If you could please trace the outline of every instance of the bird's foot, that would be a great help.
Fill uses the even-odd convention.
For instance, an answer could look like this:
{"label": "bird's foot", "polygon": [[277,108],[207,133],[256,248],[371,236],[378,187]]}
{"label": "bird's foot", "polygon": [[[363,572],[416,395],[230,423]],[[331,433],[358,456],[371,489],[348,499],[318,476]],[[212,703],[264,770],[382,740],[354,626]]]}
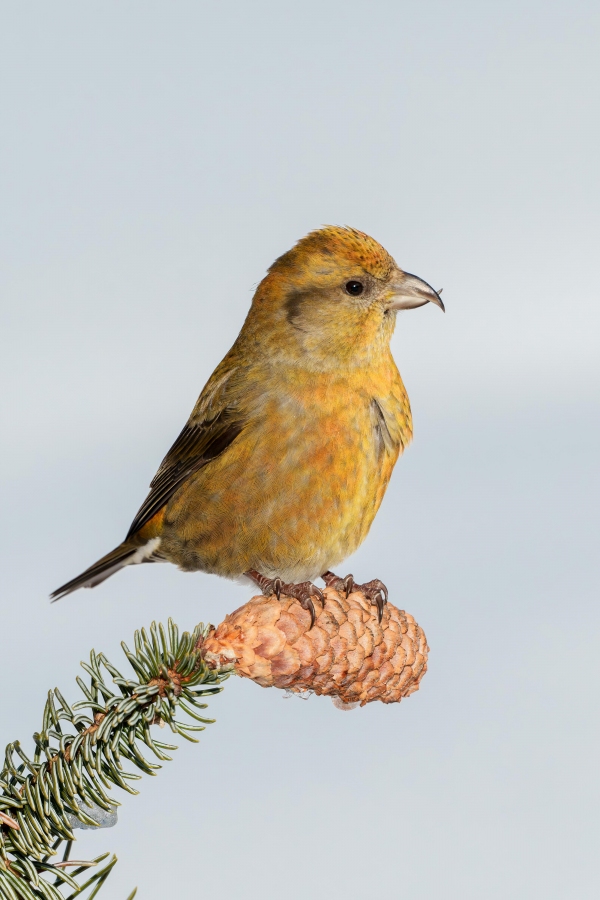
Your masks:
{"label": "bird's foot", "polygon": [[351,574],[342,579],[331,571],[327,571],[321,576],[327,586],[332,588],[338,591],[343,590],[347,596],[354,591],[362,592],[365,596],[372,604],[377,606],[378,614],[378,622],[382,621],[384,607],[388,600],[388,590],[384,583],[377,578],[363,584],[357,584]]}
{"label": "bird's foot", "polygon": [[329,570],[321,576],[327,587],[331,588],[337,591],[342,591],[348,595],[353,591],[355,584],[353,575],[348,575],[344,578],[337,576]]}
{"label": "bird's foot", "polygon": [[296,584],[283,582],[280,578],[270,579],[254,570],[250,570],[244,574],[255,582],[265,596],[275,595],[279,601],[281,595],[295,598],[299,601],[302,607],[310,612],[311,618],[310,629],[314,625],[316,617],[313,596],[324,603],[325,597],[322,591],[315,585],[309,581]]}

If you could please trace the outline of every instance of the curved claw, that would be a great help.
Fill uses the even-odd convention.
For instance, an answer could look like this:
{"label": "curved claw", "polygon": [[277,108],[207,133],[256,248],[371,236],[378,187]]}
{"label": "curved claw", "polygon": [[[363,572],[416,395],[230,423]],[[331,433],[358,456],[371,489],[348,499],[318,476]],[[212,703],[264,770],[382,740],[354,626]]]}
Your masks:
{"label": "curved claw", "polygon": [[384,607],[388,600],[388,591],[386,585],[377,578],[361,586],[361,588],[368,599],[377,606],[379,624],[382,620]]}
{"label": "curved claw", "polygon": [[325,597],[323,593],[320,589],[310,582],[305,582],[298,585],[284,585],[284,593],[297,599],[303,608],[310,612],[311,620],[309,631],[314,626],[316,619],[316,613],[313,599],[313,595],[325,605]]}
{"label": "curved claw", "polygon": [[332,588],[337,591],[344,591],[347,596],[354,590],[355,586],[353,575],[350,574],[343,578],[336,576],[332,571],[327,571],[321,576],[327,587]]}
{"label": "curved claw", "polygon": [[316,595],[319,600],[323,603],[325,602],[325,597],[323,593],[320,588],[319,588],[315,585],[311,585],[314,595]]}
{"label": "curved claw", "polygon": [[385,584],[379,579],[374,579],[364,584],[357,584],[352,575],[348,575],[344,578],[340,578],[329,570],[321,576],[328,587],[332,588],[338,591],[343,590],[347,596],[354,591],[362,592],[371,603],[377,606],[378,620],[380,624],[382,622],[384,606],[388,601],[388,590]]}
{"label": "curved claw", "polygon": [[314,626],[316,618],[316,613],[313,601],[311,595],[303,600],[300,601],[302,607],[310,612],[311,622],[309,630]]}
{"label": "curved claw", "polygon": [[355,585],[354,579],[352,574],[348,574],[343,580],[343,586],[347,596],[353,592]]}
{"label": "curved claw", "polygon": [[298,584],[284,583],[280,577],[270,579],[255,570],[248,570],[245,574],[258,585],[265,596],[275,595],[279,602],[282,595],[294,598],[300,602],[303,608],[310,612],[311,620],[310,629],[314,625],[316,618],[316,613],[312,597],[314,596],[325,605],[325,597],[322,591],[309,581]]}

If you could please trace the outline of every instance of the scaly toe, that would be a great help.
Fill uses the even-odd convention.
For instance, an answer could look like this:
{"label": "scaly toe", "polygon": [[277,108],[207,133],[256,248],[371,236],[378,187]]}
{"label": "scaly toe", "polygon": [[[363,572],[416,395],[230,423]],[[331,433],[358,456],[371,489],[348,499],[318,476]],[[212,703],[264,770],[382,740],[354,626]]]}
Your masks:
{"label": "scaly toe", "polygon": [[378,579],[374,579],[362,585],[354,585],[355,589],[363,592],[365,596],[372,604],[377,606],[379,624],[382,620],[384,607],[388,600],[388,590],[385,584]]}
{"label": "scaly toe", "polygon": [[274,593],[278,600],[283,596],[291,597],[299,601],[302,607],[311,613],[311,622],[310,629],[315,624],[316,614],[313,597],[325,604],[325,597],[322,591],[310,581],[295,584],[291,583],[284,583],[281,579],[277,578],[265,583],[262,587],[263,592],[267,595]]}
{"label": "scaly toe", "polygon": [[384,583],[378,579],[374,579],[364,584],[357,584],[351,574],[343,578],[337,577],[334,572],[328,571],[321,575],[327,586],[337,591],[344,591],[347,596],[354,591],[362,592],[365,596],[372,604],[377,606],[378,614],[378,621],[381,623],[383,615],[383,609],[388,600],[388,590]]}
{"label": "scaly toe", "polygon": [[316,616],[313,597],[317,597],[324,605],[325,599],[323,592],[311,582],[307,581],[299,584],[286,584],[282,585],[282,593],[298,600],[303,608],[310,612],[311,620],[310,628],[311,630],[315,622]]}
{"label": "scaly toe", "polygon": [[244,574],[258,585],[264,596],[268,597],[274,594],[279,601],[282,595],[296,599],[301,603],[302,607],[310,612],[311,618],[311,629],[314,624],[316,616],[313,597],[317,597],[324,605],[325,597],[322,591],[309,581],[297,584],[285,583],[278,577],[271,579],[262,575],[256,570],[248,570]]}
{"label": "scaly toe", "polygon": [[343,578],[336,576],[332,571],[327,571],[321,576],[328,588],[331,588],[339,592],[344,592],[347,596],[354,590],[354,580],[353,575],[350,574]]}

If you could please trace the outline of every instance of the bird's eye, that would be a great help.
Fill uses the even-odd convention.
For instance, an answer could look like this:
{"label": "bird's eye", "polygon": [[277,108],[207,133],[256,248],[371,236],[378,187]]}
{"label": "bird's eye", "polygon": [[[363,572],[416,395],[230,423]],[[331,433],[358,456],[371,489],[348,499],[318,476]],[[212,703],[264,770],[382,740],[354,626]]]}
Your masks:
{"label": "bird's eye", "polygon": [[346,292],[352,296],[358,296],[363,293],[364,289],[364,285],[359,281],[355,280],[351,280],[346,283],[345,288]]}

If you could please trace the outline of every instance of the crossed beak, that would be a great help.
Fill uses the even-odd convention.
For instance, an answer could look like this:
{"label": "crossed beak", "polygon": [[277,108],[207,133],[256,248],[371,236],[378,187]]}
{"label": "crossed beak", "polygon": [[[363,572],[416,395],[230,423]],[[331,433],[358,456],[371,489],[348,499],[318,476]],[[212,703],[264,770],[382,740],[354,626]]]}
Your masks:
{"label": "crossed beak", "polygon": [[432,302],[445,312],[445,307],[438,292],[426,282],[414,275],[399,270],[391,286],[389,298],[389,309],[398,310],[413,309]]}

